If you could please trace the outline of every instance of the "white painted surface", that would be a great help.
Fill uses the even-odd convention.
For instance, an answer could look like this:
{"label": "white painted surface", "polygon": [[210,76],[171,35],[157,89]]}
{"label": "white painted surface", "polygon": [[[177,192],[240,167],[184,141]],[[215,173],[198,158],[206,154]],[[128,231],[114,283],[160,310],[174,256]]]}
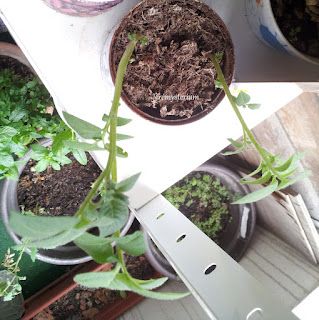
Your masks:
{"label": "white painted surface", "polygon": [[[100,68],[100,56],[109,31],[117,24],[120,19],[138,0],[125,1],[104,14],[89,18],[79,18],[60,14],[49,8],[39,0],[0,0],[1,15],[5,21],[10,31],[59,105],[57,107],[59,111],[65,110],[95,124],[102,124],[101,119],[102,115],[109,110],[112,97],[112,93],[102,80]],[[133,119],[132,123],[122,129],[121,132],[133,135],[134,139],[119,143],[129,154],[129,159],[118,159],[119,179],[141,171],[142,175],[137,185],[131,193],[131,204],[137,209],[226,146],[228,137],[237,138],[241,135],[241,128],[228,103],[224,100],[217,109],[200,121],[185,126],[171,127],[154,124],[138,117],[122,104],[119,115]],[[253,102],[263,102],[262,110],[256,111],[245,111],[245,117],[252,128],[302,92],[295,83],[270,83],[258,84],[254,83],[233,85],[237,88],[248,89]],[[222,2],[211,1],[211,6],[219,4],[217,9],[228,22],[235,42],[237,58],[236,77],[246,79],[245,71],[242,67],[245,56],[253,65],[256,61],[242,50],[248,38],[256,53],[267,54],[269,48],[259,46],[259,41],[247,30],[248,26],[243,13],[243,2],[237,1],[231,5],[222,7]],[[309,67],[302,62],[292,60],[294,68],[286,72],[295,70],[301,64],[307,73],[298,73],[300,77],[307,74],[313,74],[313,66]],[[96,158],[103,166],[107,158],[107,153],[97,153]],[[293,57],[279,57],[284,64]],[[269,66],[265,69],[277,71],[276,65]],[[250,74],[255,75],[258,71],[254,69]],[[244,32],[238,33],[238,29],[243,28]]]}
{"label": "white painted surface", "polygon": [[318,287],[297,306],[293,311],[294,314],[298,316],[301,320],[317,320],[319,317],[318,305],[319,297],[319,287]]}

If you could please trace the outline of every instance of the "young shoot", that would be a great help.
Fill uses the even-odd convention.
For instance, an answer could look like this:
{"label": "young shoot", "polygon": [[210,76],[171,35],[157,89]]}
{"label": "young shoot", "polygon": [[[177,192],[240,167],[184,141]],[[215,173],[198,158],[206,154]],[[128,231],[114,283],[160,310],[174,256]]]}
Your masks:
{"label": "young shoot", "polygon": [[[231,93],[219,64],[223,54],[212,55],[211,53],[207,54],[207,58],[211,60],[217,72],[217,80],[215,80],[215,86],[223,89],[236,115],[242,126],[243,132],[243,138],[241,142],[234,141],[233,139],[228,139],[237,149],[236,151],[223,153],[226,155],[236,154],[246,150],[255,149],[259,154],[261,159],[260,164],[256,170],[240,180],[241,183],[254,185],[267,183],[269,184],[265,187],[249,194],[234,202],[232,204],[249,203],[260,200],[277,191],[287,187],[302,179],[306,178],[311,174],[311,170],[306,170],[295,177],[290,177],[297,169],[297,162],[304,156],[306,152],[298,153],[293,154],[288,160],[284,161],[281,159],[282,155],[273,155],[259,144],[251,131],[245,122],[239,110],[239,107],[247,107],[254,110],[259,108],[260,104],[251,104],[249,95],[242,91],[235,98]],[[262,176],[259,179],[252,181],[247,180],[258,173]]]}

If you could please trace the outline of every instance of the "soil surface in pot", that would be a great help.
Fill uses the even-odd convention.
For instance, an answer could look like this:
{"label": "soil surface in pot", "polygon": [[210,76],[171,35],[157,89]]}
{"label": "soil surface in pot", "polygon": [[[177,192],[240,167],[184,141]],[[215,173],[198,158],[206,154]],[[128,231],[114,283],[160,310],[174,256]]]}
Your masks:
{"label": "soil surface in pot", "polygon": [[[82,286],[77,286],[77,287],[52,304],[32,319],[37,320],[70,320],[91,319],[102,309],[109,305],[117,299],[121,299],[119,292],[103,288],[86,288]],[[125,258],[128,271],[134,278],[144,279],[150,279],[154,274],[154,270],[145,258],[144,256],[136,257],[125,255]],[[110,271],[112,267],[110,264],[107,268],[101,271]]]}
{"label": "soil surface in pot", "polygon": [[181,180],[165,191],[162,195],[176,207],[188,218],[208,236],[218,244],[225,231],[226,226],[230,223],[232,219],[229,208],[231,202],[235,196],[232,191],[223,186],[219,179],[206,172],[192,172]]}
{"label": "soil surface in pot", "polygon": [[69,157],[73,163],[62,166],[60,170],[55,170],[50,166],[44,171],[40,173],[36,172],[34,168],[36,161],[30,159],[21,174],[17,189],[19,206],[24,206],[24,211],[29,211],[41,215],[43,210],[47,216],[73,216],[90,190],[93,182],[97,179],[101,171],[96,163],[91,156],[87,153],[88,162],[86,166],[82,165],[75,160],[72,154]]}
{"label": "soil surface in pot", "polygon": [[[206,109],[213,108],[212,101],[221,91],[214,86],[214,79],[216,79],[216,72],[212,64],[203,54],[210,52],[215,53],[229,52],[228,57],[233,60],[233,47],[228,33],[216,19],[214,12],[207,6],[198,2],[192,1],[171,0],[167,1],[147,0],[126,16],[115,35],[117,39],[111,52],[111,62],[117,66],[129,40],[127,34],[137,32],[147,37],[148,41],[146,45],[137,44],[124,78],[123,91],[131,102],[142,111],[154,117],[171,119],[183,117],[188,118]],[[226,80],[230,80],[233,71],[229,71],[225,74]],[[225,54],[221,62],[222,68],[225,63]]]}
{"label": "soil surface in pot", "polygon": [[0,70],[5,69],[9,69],[15,72],[15,74],[19,77],[32,79],[34,76],[34,75],[30,69],[26,66],[15,59],[10,57],[0,55]]}
{"label": "soil surface in pot", "polygon": [[305,54],[310,56],[319,57],[319,1],[315,0],[271,0],[271,4],[273,12],[279,27],[286,38],[296,49]]}

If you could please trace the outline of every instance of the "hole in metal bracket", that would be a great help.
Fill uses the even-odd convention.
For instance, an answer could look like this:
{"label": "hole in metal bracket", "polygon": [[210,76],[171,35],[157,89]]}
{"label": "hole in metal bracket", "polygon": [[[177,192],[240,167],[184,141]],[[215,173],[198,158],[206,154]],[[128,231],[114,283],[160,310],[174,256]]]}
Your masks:
{"label": "hole in metal bracket", "polygon": [[165,214],[166,213],[162,213],[160,214],[155,218],[158,219],[162,218]]}
{"label": "hole in metal bracket", "polygon": [[183,234],[177,238],[176,242],[181,242],[186,236],[186,234]]}
{"label": "hole in metal bracket", "polygon": [[262,309],[258,308],[253,309],[251,312],[250,311],[246,318],[246,320],[261,320],[263,317],[263,313]]}
{"label": "hole in metal bracket", "polygon": [[214,263],[210,265],[206,268],[204,273],[206,274],[204,275],[207,275],[214,271],[216,269],[217,265]]}

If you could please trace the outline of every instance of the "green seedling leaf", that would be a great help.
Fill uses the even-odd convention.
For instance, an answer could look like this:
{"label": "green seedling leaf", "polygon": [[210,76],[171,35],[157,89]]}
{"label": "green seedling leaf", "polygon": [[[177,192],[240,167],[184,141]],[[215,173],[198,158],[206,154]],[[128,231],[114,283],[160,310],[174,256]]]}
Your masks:
{"label": "green seedling leaf", "polygon": [[8,126],[5,126],[0,128],[0,141],[3,141],[9,138],[11,138],[17,134],[18,132],[17,130],[12,127]]}
{"label": "green seedling leaf", "polygon": [[45,159],[42,159],[36,164],[35,169],[37,172],[42,172],[47,169],[48,166],[50,161],[49,159],[43,158]]}
{"label": "green seedling leaf", "polygon": [[115,190],[119,192],[126,192],[132,189],[135,184],[140,176],[141,174],[142,173],[138,173],[120,182],[115,186]]}
{"label": "green seedling leaf", "polygon": [[73,148],[72,153],[74,157],[80,164],[85,165],[87,164],[87,157],[85,151],[80,149],[74,149]]}
{"label": "green seedling leaf", "polygon": [[305,150],[304,152],[298,153],[293,154],[288,160],[279,166],[275,167],[276,171],[281,172],[279,173],[284,174],[288,173],[288,172],[296,169],[297,162],[304,157],[304,156],[308,151],[309,150]]}
{"label": "green seedling leaf", "polygon": [[258,168],[251,173],[247,175],[243,178],[240,180],[246,180],[248,178],[253,176],[257,174],[261,171],[262,171],[263,167],[262,163],[261,163]]}
{"label": "green seedling leaf", "polygon": [[224,53],[222,52],[220,53],[215,54],[215,57],[218,62],[220,62],[222,58]]}
{"label": "green seedling leaf", "polygon": [[35,263],[36,257],[36,255],[38,251],[37,248],[31,248],[30,257],[33,263],[34,261]]}
{"label": "green seedling leaf", "polygon": [[163,285],[168,279],[167,277],[163,277],[163,278],[156,279],[144,280],[135,280],[138,285],[144,289],[149,290],[151,290],[159,287]]}
{"label": "green seedling leaf", "polygon": [[279,185],[277,189],[278,190],[282,190],[280,189],[286,188],[291,185],[297,182],[310,176],[312,172],[311,170],[306,170],[304,171],[294,178],[290,180],[283,180]]}
{"label": "green seedling leaf", "polygon": [[255,110],[260,108],[261,104],[247,104],[247,107],[252,110]]}
{"label": "green seedling leaf", "polygon": [[237,97],[233,97],[233,99],[237,106],[245,106],[250,100],[250,96],[246,93],[242,91],[238,94],[238,96]]}
{"label": "green seedling leaf", "polygon": [[240,180],[240,182],[245,184],[252,185],[263,184],[269,181],[272,176],[272,173],[269,171],[267,172],[260,178],[256,180],[252,181],[246,181],[243,179]]}
{"label": "green seedling leaf", "polygon": [[247,195],[232,203],[233,204],[242,204],[255,202],[260,200],[268,196],[274,192],[276,190],[278,185],[278,182],[274,177],[270,185],[266,187],[261,188],[261,189],[251,193]]}
{"label": "green seedling leaf", "polygon": [[73,130],[79,134],[82,138],[89,139],[97,139],[101,140],[102,138],[102,129],[88,122],[78,118],[66,112],[63,112],[63,115],[68,123],[72,128]]}
{"label": "green seedling leaf", "polygon": [[74,281],[86,287],[93,288],[104,287],[108,287],[110,283],[111,283],[118,273],[119,269],[114,269],[114,270],[107,272],[92,272],[79,274],[74,277]]}
{"label": "green seedling leaf", "polygon": [[128,254],[133,256],[137,256],[141,255],[145,253],[146,249],[144,238],[144,233],[141,231],[137,231],[133,233],[134,234],[124,236],[119,238],[113,238],[112,240],[116,241],[116,245],[122,250]]}
{"label": "green seedling leaf", "polygon": [[216,88],[223,89],[223,87],[222,83],[218,80],[214,80],[214,84]]}
{"label": "green seedling leaf", "polygon": [[76,225],[76,224],[80,222],[78,218],[70,217],[59,217],[37,216],[31,216],[23,215],[14,211],[12,211],[10,215],[9,222],[9,227],[17,234],[21,236],[33,239],[41,239],[56,235],[57,234]]}
{"label": "green seedling leaf", "polygon": [[14,164],[14,159],[10,154],[2,153],[1,151],[0,156],[0,165],[7,167],[12,167]]}
{"label": "green seedling leaf", "polygon": [[240,148],[242,149],[239,149],[235,151],[229,151],[222,153],[221,154],[221,155],[226,156],[232,155],[240,153],[244,151],[244,148]]}
{"label": "green seedling leaf", "polygon": [[[117,117],[117,126],[120,127],[118,126],[123,126],[131,122],[133,120],[129,119],[120,117]],[[110,117],[108,115],[104,114],[102,118],[102,119],[104,122],[108,122],[110,119]]]}
{"label": "green seedling leaf", "polygon": [[106,263],[108,258],[114,254],[113,249],[111,245],[111,240],[108,238],[103,238],[96,236],[93,235],[86,232],[86,233],[83,234],[78,238],[74,240],[74,243],[88,254],[97,262],[101,264]]}
{"label": "green seedling leaf", "polygon": [[49,162],[53,169],[58,171],[58,170],[62,169],[61,168],[58,162],[55,161],[51,159]]}
{"label": "green seedling leaf", "polygon": [[141,45],[146,45],[148,42],[148,38],[145,36],[140,39]]}
{"label": "green seedling leaf", "polygon": [[64,141],[66,140],[70,140],[72,137],[72,132],[70,129],[61,132],[56,135],[52,144],[52,149],[53,153],[57,154],[60,150],[61,151],[64,145]]}
{"label": "green seedling leaf", "polygon": [[40,154],[47,155],[49,152],[49,150],[45,147],[39,144],[33,144],[30,146],[33,151]]}
{"label": "green seedling leaf", "polygon": [[244,146],[244,143],[238,142],[230,138],[227,138],[228,141],[233,145],[238,148],[240,148]]}
{"label": "green seedling leaf", "polygon": [[[127,152],[124,152],[124,151],[121,147],[117,146],[116,149],[116,154],[118,157],[127,158],[128,156]],[[110,145],[109,144],[105,144],[105,148],[108,152],[109,151]]]}
{"label": "green seedling leaf", "polygon": [[72,162],[72,160],[67,157],[63,155],[56,155],[52,156],[52,159],[56,161],[62,165],[71,164]]}
{"label": "green seedling leaf", "polygon": [[93,144],[83,142],[75,141],[64,141],[65,146],[66,146],[73,149],[79,149],[85,151],[102,151],[105,149],[100,147],[95,143]]}
{"label": "green seedling leaf", "polygon": [[123,140],[132,139],[133,137],[133,136],[122,134],[116,134],[116,140],[119,141]]}

